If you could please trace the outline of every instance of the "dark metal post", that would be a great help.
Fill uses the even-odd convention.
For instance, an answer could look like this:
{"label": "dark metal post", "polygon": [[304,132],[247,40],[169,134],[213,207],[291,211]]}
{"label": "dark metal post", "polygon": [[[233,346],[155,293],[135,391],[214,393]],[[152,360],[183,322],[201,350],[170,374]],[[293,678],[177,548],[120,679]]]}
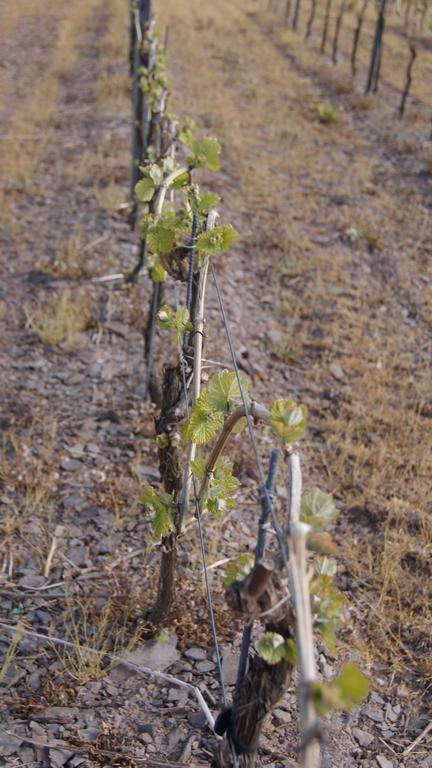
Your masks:
{"label": "dark metal post", "polygon": [[[137,207],[134,197],[134,190],[139,177],[139,163],[143,161],[146,148],[146,139],[148,119],[146,100],[145,96],[140,93],[139,80],[139,70],[141,66],[148,67],[148,54],[143,52],[142,42],[151,20],[152,10],[152,0],[139,0],[137,9],[132,2],[131,11],[131,45],[133,46],[132,57],[132,160],[129,199],[133,204],[130,220],[132,228],[136,227]],[[138,24],[139,30],[135,29]]]}
{"label": "dark metal post", "polygon": [[[263,556],[265,547],[266,533],[266,525],[271,514],[271,501],[268,494],[262,493],[261,499],[262,509],[261,515],[259,521],[259,529],[255,554],[255,563],[256,565]],[[238,691],[246,671],[253,623],[249,622],[244,625],[241,650],[238,670],[236,684],[236,691]],[[266,484],[266,488],[271,495],[274,491],[278,465],[280,456],[280,452],[277,448],[271,452],[268,476]]]}
{"label": "dark metal post", "polygon": [[377,20],[373,45],[369,70],[365,91],[367,95],[370,91],[375,82],[375,89],[378,83],[376,75],[377,75],[377,68],[379,68],[380,54],[385,24],[385,15],[387,0],[381,0],[381,4]]}
{"label": "dark metal post", "polygon": [[296,0],[292,25],[293,30],[297,30],[299,17],[301,0]]}

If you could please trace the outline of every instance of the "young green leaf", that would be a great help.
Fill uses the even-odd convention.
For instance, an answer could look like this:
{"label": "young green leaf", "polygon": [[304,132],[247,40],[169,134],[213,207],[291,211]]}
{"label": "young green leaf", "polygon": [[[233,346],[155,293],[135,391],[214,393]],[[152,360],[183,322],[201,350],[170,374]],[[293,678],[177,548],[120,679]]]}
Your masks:
{"label": "young green leaf", "polygon": [[289,444],[302,438],[305,434],[307,423],[307,410],[305,406],[299,405],[292,400],[288,399],[284,400],[277,400],[273,405],[270,412],[270,424],[276,436],[282,439],[285,444]]}
{"label": "young green leaf", "polygon": [[302,495],[300,516],[301,520],[309,525],[317,531],[332,521],[336,513],[336,508],[331,495],[323,492],[318,489],[313,490]]}
{"label": "young green leaf", "polygon": [[232,471],[233,466],[231,461],[222,455],[218,461],[209,483],[203,502],[203,507],[208,509],[211,513],[216,515],[220,514],[224,511],[233,507],[234,503],[232,495],[237,488],[239,481],[233,476]]}
{"label": "young green leaf", "polygon": [[148,254],[147,266],[150,278],[154,282],[163,282],[166,278],[166,271],[160,262],[159,257],[156,255]]}
{"label": "young green leaf", "polygon": [[290,662],[293,666],[296,662],[296,648],[294,640],[283,638],[280,634],[272,632],[265,632],[258,643],[258,653],[268,665],[273,665],[283,661]]}
{"label": "young green leaf", "polygon": [[176,178],[172,184],[172,189],[177,190],[183,189],[188,186],[189,182],[189,175],[187,171],[185,171],[185,172]]}
{"label": "young green leaf", "polygon": [[189,319],[189,310],[185,307],[179,307],[176,313],[175,318],[175,330],[174,339],[178,345],[185,331],[193,331],[193,326]]}
{"label": "young green leaf", "polygon": [[162,330],[173,329],[174,331],[173,337],[176,344],[179,343],[183,334],[187,330],[193,330],[193,327],[189,320],[189,310],[185,307],[180,307],[174,315],[173,310],[168,305],[164,305],[159,311],[157,315],[157,324]]}
{"label": "young green leaf", "polygon": [[168,305],[164,305],[157,314],[157,323],[158,327],[162,330],[166,330],[174,328],[174,314],[172,309]]}
{"label": "young green leaf", "polygon": [[340,624],[342,608],[346,602],[344,596],[333,587],[331,576],[326,573],[328,567],[324,567],[324,572],[318,572],[312,579],[310,585],[310,591],[312,599],[312,609],[313,613],[314,627],[319,633],[331,652],[335,650],[336,630]]}
{"label": "young green leaf", "polygon": [[220,154],[221,148],[219,142],[214,138],[206,138],[200,141],[194,138],[192,138],[188,143],[192,153],[192,157],[188,157],[187,161],[190,166],[197,168],[202,168],[206,167],[216,171],[220,169]]}
{"label": "young green leaf", "polygon": [[200,457],[191,461],[190,465],[193,475],[201,482],[204,480],[207,463],[205,458]]}
{"label": "young green leaf", "polygon": [[175,230],[165,227],[162,221],[154,224],[150,227],[147,233],[147,243],[149,248],[152,253],[161,254],[167,254],[172,250],[175,240]]}
{"label": "young green leaf", "polygon": [[158,186],[162,184],[163,178],[163,170],[158,163],[152,163],[148,169],[147,174],[152,181],[154,186]]}
{"label": "young green leaf", "polygon": [[[214,514],[219,514],[228,508],[232,508],[234,502],[232,496],[238,485],[238,480],[232,475],[232,462],[227,458],[222,456],[218,461],[214,470],[209,479],[207,490],[202,500],[202,505],[203,509],[207,509]],[[207,464],[205,458],[198,458],[191,462],[191,469],[196,478],[202,483],[205,477]]]}
{"label": "young green leaf", "polygon": [[197,128],[195,122],[188,117],[184,126],[182,126],[178,132],[178,140],[182,143],[190,147],[194,139],[194,135]]}
{"label": "young green leaf", "polygon": [[181,429],[181,434],[185,440],[190,440],[197,444],[204,444],[210,441],[217,433],[223,422],[223,414],[212,410],[209,405],[207,398],[207,393],[204,389],[203,391],[195,404],[188,419]]}
{"label": "young green leaf", "polygon": [[167,536],[170,531],[174,529],[173,515],[174,511],[174,503],[171,495],[166,493],[157,494],[149,485],[144,490],[141,499],[142,503],[152,515],[152,525],[155,535],[159,538]]}
{"label": "young green leaf", "polygon": [[[207,387],[207,398],[210,408],[216,411],[226,414],[241,397],[240,391],[237,379],[236,373],[225,370],[216,374],[211,378]],[[243,388],[247,393],[249,386],[247,380],[242,376],[241,379]]]}
{"label": "young green leaf", "polygon": [[359,703],[368,695],[371,686],[370,681],[354,664],[348,664],[343,667],[340,673],[334,680],[324,683],[315,682],[311,684],[311,691],[314,704],[319,714],[324,714],[329,711],[335,710],[350,711],[354,705]]}
{"label": "young green leaf", "polygon": [[135,194],[138,201],[143,202],[150,202],[154,194],[155,189],[155,185],[152,179],[148,177],[143,177],[135,186]]}
{"label": "young green leaf", "polygon": [[251,572],[254,562],[254,558],[252,554],[248,553],[239,553],[227,566],[223,582],[224,587],[227,588],[236,581],[242,581]]}
{"label": "young green leaf", "polygon": [[230,224],[218,226],[207,232],[204,232],[199,235],[197,239],[197,249],[200,256],[206,255],[215,255],[221,251],[227,251],[235,241],[239,239],[239,236],[235,229]]}

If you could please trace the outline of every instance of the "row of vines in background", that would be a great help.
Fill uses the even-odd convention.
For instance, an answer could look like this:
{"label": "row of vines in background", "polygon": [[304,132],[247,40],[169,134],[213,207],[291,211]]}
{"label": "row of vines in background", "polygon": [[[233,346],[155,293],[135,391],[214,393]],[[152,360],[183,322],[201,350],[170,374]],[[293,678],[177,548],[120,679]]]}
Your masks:
{"label": "row of vines in background", "polygon": [[[369,692],[369,682],[354,665],[347,665],[333,681],[321,684],[316,678],[314,632],[334,651],[335,635],[345,600],[333,585],[335,545],[325,528],[337,513],[331,497],[317,489],[302,493],[302,478],[297,444],[307,430],[307,408],[285,397],[268,406],[254,401],[248,380],[239,374],[223,297],[214,265],[221,253],[227,252],[239,236],[230,223],[220,223],[217,194],[198,185],[201,170],[219,171],[221,146],[215,137],[203,136],[190,119],[180,120],[169,111],[170,82],[166,69],[166,49],[156,33],[150,0],[136,0],[131,4],[130,49],[133,119],[130,224],[140,235],[136,264],[126,279],[138,282],[147,269],[151,292],[147,312],[143,312],[146,394],[155,408],[155,434],[161,481],[159,487],[145,486],[142,501],[160,550],[159,588],[150,619],[156,628],[168,622],[179,589],[177,563],[179,547],[194,524],[198,529],[210,618],[221,684],[223,706],[213,729],[219,738],[212,765],[255,766],[258,740],[265,721],[291,681],[296,666],[299,672],[299,707],[302,765],[315,768],[321,763],[321,731],[318,715],[330,709],[349,709]],[[254,555],[243,553],[229,563],[224,580],[226,601],[235,615],[244,621],[242,648],[233,701],[229,704],[223,682],[209,579],[205,559],[204,525],[208,515],[221,515],[234,506],[238,483],[227,451],[232,434],[247,429],[256,461],[262,511],[258,526],[258,539]],[[202,374],[207,286],[212,277],[234,369],[214,372],[203,387]],[[258,426],[280,443],[272,453],[267,481],[255,435]],[[287,493],[280,498],[274,491],[281,457],[286,467]],[[260,639],[253,643],[253,624],[261,627]],[[268,547],[268,529],[275,535]]]}
{"label": "row of vines in background", "polygon": [[[404,81],[398,106],[399,115],[403,117],[415,74],[415,63],[422,53],[430,51],[432,44],[432,23],[430,11],[430,0],[266,0],[267,10],[275,17],[296,32],[303,35],[306,41],[312,40],[316,43],[321,54],[329,54],[334,65],[338,64],[341,58],[340,45],[341,36],[345,23],[351,38],[350,50],[344,50],[344,58],[353,78],[359,74],[359,51],[362,46],[367,47],[369,63],[364,79],[364,90],[366,94],[378,92],[382,69],[382,62],[385,55],[385,32],[387,28],[398,35],[406,48],[406,59]],[[348,26],[347,21],[349,17],[354,26]]]}

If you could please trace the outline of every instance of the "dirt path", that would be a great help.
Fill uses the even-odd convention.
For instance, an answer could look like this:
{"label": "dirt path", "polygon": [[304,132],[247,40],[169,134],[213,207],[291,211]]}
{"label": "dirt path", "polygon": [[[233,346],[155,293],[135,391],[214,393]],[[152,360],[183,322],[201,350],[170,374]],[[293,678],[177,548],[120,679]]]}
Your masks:
{"label": "dirt path", "polygon": [[[431,189],[421,150],[401,159],[393,146],[407,137],[386,118],[385,107],[357,110],[355,93],[337,94],[330,72],[291,45],[289,52],[253,2],[192,0],[185,6],[169,0],[156,9],[160,26],[169,23],[174,109],[184,110],[224,143],[223,173],[208,181],[222,197],[224,215],[242,232],[242,241],[226,262],[219,263],[237,347],[246,349],[255,392],[262,398],[293,395],[309,405],[312,417],[311,439],[304,458],[308,481],[334,493],[341,511],[336,534],[341,544],[340,584],[349,598],[348,623],[341,636],[340,657],[356,654],[376,684],[371,700],[352,716],[330,722],[328,766],[376,765],[380,753],[394,766],[429,766],[426,746],[405,761],[394,757],[421,731],[430,676],[428,618],[431,533],[426,500],[430,481],[430,223]],[[91,282],[92,277],[129,268],[135,255],[135,239],[116,210],[128,189],[129,101],[126,54],[127,27],[122,0],[43,4],[39,13],[7,26],[7,77],[1,80],[2,133],[11,140],[18,125],[24,130],[11,155],[4,148],[0,302],[3,450],[0,468],[2,513],[3,621],[21,614],[34,629],[51,631],[102,651],[96,665],[83,653],[56,655],[27,639],[1,679],[8,688],[1,705],[10,734],[0,733],[0,753],[11,766],[42,759],[25,738],[47,744],[44,755],[56,766],[81,756],[99,766],[123,752],[122,765],[157,753],[185,763],[206,763],[212,745],[191,702],[172,688],[162,689],[127,673],[124,666],[106,675],[104,652],[137,642],[137,661],[150,664],[151,647],[138,640],[143,610],[151,601],[147,568],[156,557],[138,498],[143,480],[158,480],[152,443],[153,415],[142,403],[142,312],[147,303],[147,281],[137,288]],[[211,524],[207,540],[210,562],[253,545],[256,511],[254,470],[247,450],[235,443],[241,483],[240,514]],[[182,552],[183,587],[178,614],[172,618],[181,646],[211,647],[194,538]],[[296,756],[295,697],[290,691],[263,739],[263,764],[286,765]],[[200,670],[200,658],[181,657],[168,640],[166,667],[184,679],[205,685],[214,711],[220,702],[211,650]],[[224,608],[220,579],[214,575],[219,630],[229,664],[229,649],[238,644]],[[229,364],[213,296],[209,296],[209,349]],[[13,95],[22,44],[31,27],[32,42],[20,99]],[[321,125],[316,107],[329,97],[345,108],[338,124]],[[334,674],[338,663],[321,651],[319,668],[324,676]],[[28,73],[34,69],[43,74],[34,93]],[[69,54],[58,57],[66,37]],[[38,113],[42,96],[49,109]]]}

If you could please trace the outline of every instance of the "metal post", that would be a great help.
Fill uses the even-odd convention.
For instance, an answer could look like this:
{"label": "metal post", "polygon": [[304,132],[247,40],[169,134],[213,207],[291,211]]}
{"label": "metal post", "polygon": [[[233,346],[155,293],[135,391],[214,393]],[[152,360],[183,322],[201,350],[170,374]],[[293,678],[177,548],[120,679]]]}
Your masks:
{"label": "metal post", "polygon": [[385,15],[387,0],[381,0],[381,5],[377,20],[373,45],[369,70],[365,91],[367,95],[370,91],[375,81],[375,89],[377,86],[377,81],[376,76],[380,58],[380,49],[381,49],[385,23]]}

